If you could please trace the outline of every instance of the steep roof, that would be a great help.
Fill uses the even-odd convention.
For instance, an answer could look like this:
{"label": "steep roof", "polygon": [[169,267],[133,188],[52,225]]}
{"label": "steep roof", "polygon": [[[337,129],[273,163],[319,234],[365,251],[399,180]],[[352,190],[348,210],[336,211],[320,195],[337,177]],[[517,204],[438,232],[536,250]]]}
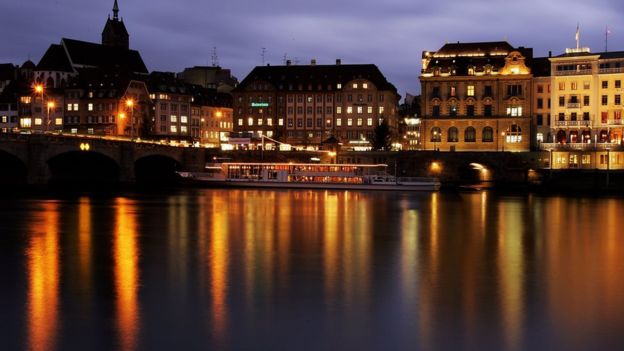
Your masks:
{"label": "steep roof", "polygon": [[355,79],[366,79],[370,81],[380,90],[390,90],[396,92],[395,86],[388,82],[377,66],[373,64],[339,64],[335,65],[303,65],[269,66],[256,66],[243,80],[234,91],[244,91],[251,82],[262,81],[268,82],[274,86],[277,90],[288,90],[290,84],[296,89],[301,83],[304,90],[308,90],[310,84],[315,91],[320,85],[324,91],[330,83],[334,88],[338,83],[345,84]]}
{"label": "steep roof", "polygon": [[482,42],[460,43],[461,42],[453,43],[447,43],[434,54],[437,55],[450,56],[454,55],[458,56],[465,55],[470,55],[478,53],[488,56],[499,53],[509,53],[515,49],[507,41],[498,41],[496,42]]}
{"label": "steep roof", "polygon": [[94,98],[121,98],[125,93],[130,81],[142,81],[145,77],[141,75],[137,75],[127,70],[122,69],[108,70],[95,69],[92,68],[88,69],[81,69],[78,76],[70,80],[66,89],[78,89],[93,92]]}
{"label": "steep roof", "polygon": [[12,80],[16,79],[16,67],[12,64],[0,64],[0,81],[5,80]]}
{"label": "steep roof", "polygon": [[74,72],[74,71],[65,51],[62,45],[56,44],[52,44],[45,53],[36,68],[37,70],[42,71]]}
{"label": "steep roof", "polygon": [[74,66],[109,68],[121,67],[130,69],[133,73],[147,74],[148,70],[139,52],[135,50],[127,50],[123,48],[107,46],[99,44],[63,38],[61,42],[68,54]]}
{"label": "steep roof", "polygon": [[166,72],[160,72],[156,71],[149,74],[147,81],[147,85],[150,93],[155,92],[170,93],[187,95],[191,93],[188,90],[187,85],[180,79],[176,78],[174,73]]}

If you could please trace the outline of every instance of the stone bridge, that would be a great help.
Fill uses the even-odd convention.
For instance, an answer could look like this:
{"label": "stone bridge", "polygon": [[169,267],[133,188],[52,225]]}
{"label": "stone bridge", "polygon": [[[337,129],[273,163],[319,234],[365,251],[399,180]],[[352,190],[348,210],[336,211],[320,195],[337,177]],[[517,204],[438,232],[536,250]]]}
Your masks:
{"label": "stone bridge", "polygon": [[139,172],[147,173],[158,170],[159,166],[165,165],[169,168],[173,168],[198,171],[202,169],[205,163],[205,149],[172,146],[155,143],[141,142],[133,142],[128,140],[98,137],[39,134],[24,135],[16,134],[1,134],[0,139],[0,159],[4,165],[0,169],[0,173],[8,173],[25,178],[24,182],[30,184],[46,184],[65,169],[74,172],[91,172],[93,176],[98,176],[98,172],[110,174],[114,177],[113,181],[125,183],[134,183]]}

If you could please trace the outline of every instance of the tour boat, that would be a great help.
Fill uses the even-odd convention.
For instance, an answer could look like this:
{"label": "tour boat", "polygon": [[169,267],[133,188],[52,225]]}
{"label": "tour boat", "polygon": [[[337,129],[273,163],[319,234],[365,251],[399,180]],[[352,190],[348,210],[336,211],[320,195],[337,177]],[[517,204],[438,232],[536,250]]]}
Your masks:
{"label": "tour boat", "polygon": [[327,164],[305,163],[227,163],[210,163],[206,165],[204,172],[176,172],[184,181],[195,184],[216,187],[274,188],[328,189],[347,190],[388,190],[411,191],[438,191],[441,185],[437,178],[397,177],[387,174],[387,164]]}

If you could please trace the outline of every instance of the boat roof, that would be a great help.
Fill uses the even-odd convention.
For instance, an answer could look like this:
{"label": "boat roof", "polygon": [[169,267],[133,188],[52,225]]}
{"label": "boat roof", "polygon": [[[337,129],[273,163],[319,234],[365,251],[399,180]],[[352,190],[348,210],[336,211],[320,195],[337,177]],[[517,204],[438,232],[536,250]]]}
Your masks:
{"label": "boat roof", "polygon": [[319,166],[342,167],[361,167],[365,168],[378,167],[387,167],[387,164],[346,164],[324,163],[261,163],[239,162],[240,163],[232,162],[228,162],[226,163],[222,163],[222,165],[230,166],[231,165],[237,165],[260,166]]}

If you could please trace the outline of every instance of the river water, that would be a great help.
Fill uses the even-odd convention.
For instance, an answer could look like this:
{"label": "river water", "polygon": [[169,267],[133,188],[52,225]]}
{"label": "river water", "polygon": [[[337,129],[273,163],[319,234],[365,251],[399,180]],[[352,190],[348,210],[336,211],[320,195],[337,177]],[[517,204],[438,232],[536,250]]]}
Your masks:
{"label": "river water", "polygon": [[423,193],[411,194],[371,192],[217,190],[188,190],[162,195],[131,193],[90,196],[52,196],[3,199],[0,205],[0,332],[3,350],[493,350],[624,350],[624,200],[620,198],[588,198],[497,195],[493,193]]}

